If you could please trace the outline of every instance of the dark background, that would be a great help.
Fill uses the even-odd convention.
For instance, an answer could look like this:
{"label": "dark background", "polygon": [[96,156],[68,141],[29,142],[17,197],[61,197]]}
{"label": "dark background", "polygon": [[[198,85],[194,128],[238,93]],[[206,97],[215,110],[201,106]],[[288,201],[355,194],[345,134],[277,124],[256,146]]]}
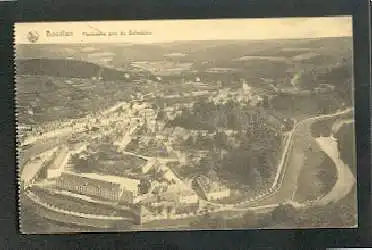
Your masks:
{"label": "dark background", "polygon": [[[137,0],[125,1],[115,0],[87,0],[60,0],[48,1],[27,0],[7,3],[0,2],[0,149],[0,248],[7,249],[170,249],[245,249],[271,246],[277,248],[295,248],[368,246],[372,244],[372,226],[370,152],[370,73],[369,26],[370,22],[368,0],[256,0],[252,1],[184,0],[169,1]],[[207,231],[177,232],[151,232],[61,235],[21,235],[18,230],[17,189],[16,169],[14,97],[13,34],[12,26],[14,21],[51,21],[155,19],[216,18],[269,17],[344,15],[353,14],[354,42],[355,103],[358,168],[358,195],[359,229],[271,230]]]}

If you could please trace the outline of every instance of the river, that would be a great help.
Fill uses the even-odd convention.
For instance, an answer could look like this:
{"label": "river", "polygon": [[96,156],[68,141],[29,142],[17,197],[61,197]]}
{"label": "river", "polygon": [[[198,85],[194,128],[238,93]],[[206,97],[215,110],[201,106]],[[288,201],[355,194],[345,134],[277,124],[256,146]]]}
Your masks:
{"label": "river", "polygon": [[[249,204],[249,207],[257,207],[255,208],[272,206],[281,203],[290,201],[298,185],[297,181],[303,162],[304,151],[308,144],[307,143],[306,138],[311,139],[310,127],[313,122],[320,120],[345,114],[353,111],[351,108],[332,114],[323,115],[318,117],[313,117],[297,123],[292,135],[293,137],[290,146],[286,147],[284,154],[288,154],[288,162],[286,162],[283,171],[282,177],[278,183],[278,188],[269,196],[262,200]],[[40,228],[45,228],[45,232],[57,232],[62,231],[67,232],[90,231],[96,231],[90,228],[80,228],[74,225],[73,226],[57,223],[49,219],[43,218],[33,215],[39,213],[40,208],[29,204],[28,208],[22,210],[22,228],[28,228],[24,231],[32,232],[34,227],[39,233]]]}

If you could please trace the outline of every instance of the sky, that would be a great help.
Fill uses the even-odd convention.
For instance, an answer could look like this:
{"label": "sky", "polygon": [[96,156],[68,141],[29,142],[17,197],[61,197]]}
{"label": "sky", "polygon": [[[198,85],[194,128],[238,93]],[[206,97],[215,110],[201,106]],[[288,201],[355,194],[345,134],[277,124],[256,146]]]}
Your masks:
{"label": "sky", "polygon": [[[15,23],[15,32],[16,44],[29,44],[28,33],[31,32],[38,35],[37,44],[97,43],[158,43],[178,41],[213,40],[252,40],[305,38],[338,37],[352,36],[352,20],[351,16],[341,16],[337,17],[307,18],[276,18],[254,19],[225,19],[191,20],[169,20],[147,21],[112,21],[90,22],[61,22],[27,23]],[[46,35],[47,31],[56,32],[62,32],[74,34],[70,36],[59,36],[51,37]],[[85,36],[83,32],[96,32],[98,31],[103,32],[107,36]],[[147,32],[148,35],[128,35],[129,30],[133,30]],[[117,32],[116,36],[108,36],[109,32]]]}

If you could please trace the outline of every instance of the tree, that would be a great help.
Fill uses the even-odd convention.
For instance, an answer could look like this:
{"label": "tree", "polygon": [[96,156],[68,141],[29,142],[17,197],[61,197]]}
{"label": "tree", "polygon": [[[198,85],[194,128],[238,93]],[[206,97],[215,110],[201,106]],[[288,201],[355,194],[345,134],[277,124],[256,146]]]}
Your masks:
{"label": "tree", "polygon": [[156,120],[159,121],[160,120],[164,120],[166,117],[165,112],[163,110],[159,110],[159,112],[158,112]]}
{"label": "tree", "polygon": [[290,224],[294,222],[295,221],[296,213],[296,209],[290,204],[281,204],[277,206],[272,213],[272,216],[271,216],[273,223],[282,223],[284,222]]}
{"label": "tree", "polygon": [[355,156],[354,143],[355,145],[354,139],[354,135],[353,126],[350,124],[346,125],[344,125],[338,132],[336,136],[336,137],[338,141],[338,149],[340,153],[340,157],[342,161],[349,165],[349,166],[354,174],[355,176],[356,174],[356,165],[354,160]]}
{"label": "tree", "polygon": [[224,132],[217,132],[215,138],[214,142],[217,147],[222,148],[226,148],[227,140],[227,138]]}
{"label": "tree", "polygon": [[162,180],[164,176],[165,172],[165,171],[161,169],[157,169],[156,171],[155,169],[155,174],[154,178],[157,180]]}
{"label": "tree", "polygon": [[257,214],[253,211],[249,211],[244,214],[243,215],[241,221],[242,222],[242,226],[257,226],[258,219],[257,218]]}
{"label": "tree", "polygon": [[74,154],[71,156],[71,160],[70,161],[72,165],[78,164],[80,162],[80,158],[79,158],[78,154]]}
{"label": "tree", "polygon": [[226,227],[226,220],[220,217],[215,217],[217,218],[214,218],[209,222],[210,228],[215,229],[225,229]]}
{"label": "tree", "polygon": [[189,147],[193,146],[194,142],[193,144],[193,139],[190,135],[186,140],[183,141],[183,145],[185,146],[189,146]]}
{"label": "tree", "polygon": [[138,185],[140,194],[146,194],[148,193],[151,186],[150,182],[148,180],[142,179],[140,181],[139,187]]}
{"label": "tree", "polygon": [[230,129],[237,129],[239,126],[238,120],[234,113],[228,113],[227,118],[227,127]]}
{"label": "tree", "polygon": [[256,186],[260,186],[262,184],[263,180],[260,173],[257,169],[258,168],[255,167],[251,168],[250,175],[250,180],[252,180],[252,183],[254,187]]}

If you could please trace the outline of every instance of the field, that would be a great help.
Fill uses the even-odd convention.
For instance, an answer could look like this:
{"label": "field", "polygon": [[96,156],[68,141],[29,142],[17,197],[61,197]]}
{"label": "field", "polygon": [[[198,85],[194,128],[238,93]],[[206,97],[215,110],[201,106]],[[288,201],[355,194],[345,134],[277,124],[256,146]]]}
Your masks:
{"label": "field", "polygon": [[[338,111],[353,105],[352,70],[352,37],[334,38],[253,41],[195,41],[158,44],[142,44],[38,45],[17,45],[17,108],[19,122],[23,125],[39,125],[50,121],[75,119],[90,115],[95,115],[120,102],[143,99],[155,110],[166,109],[170,118],[178,103],[193,103],[194,107],[187,107],[172,120],[165,115],[158,119],[167,126],[166,137],[169,127],[182,127],[188,130],[206,130],[217,133],[209,138],[201,133],[186,140],[176,138],[174,148],[186,154],[186,166],[172,166],[178,176],[191,180],[201,174],[231,188],[233,195],[221,203],[235,202],[266,191],[272,184],[282,152],[284,118],[300,120]],[[179,220],[169,220],[152,222],[132,229],[183,228],[228,228],[263,227],[342,226],[355,224],[356,200],[356,189],[340,201],[326,206],[300,209],[281,204],[271,212],[260,214],[249,212],[241,214],[223,213]],[[294,152],[299,159],[294,157],[294,168],[288,172],[301,171],[299,178],[288,186],[295,192],[294,200],[301,202],[317,199],[329,192],[336,182],[337,175],[335,165],[320,149],[312,137],[330,135],[334,119],[314,124],[311,128],[312,136],[302,133],[295,140],[302,141]],[[102,133],[101,127],[88,135],[75,137],[75,141],[85,141],[95,148],[73,156],[72,163],[76,172],[93,172],[107,175],[122,176],[139,171],[146,161],[138,157],[121,154],[112,144],[113,135],[108,140],[100,138],[91,144],[90,137]],[[62,209],[85,213],[122,216],[114,207],[95,204],[43,190],[33,189],[41,199]],[[354,130],[348,124],[335,135],[342,160],[349,165],[356,177],[355,155],[352,149]],[[134,137],[126,149],[146,155],[167,157],[165,145],[156,139],[147,142],[142,134],[138,134],[139,142]],[[242,89],[242,83],[246,83],[255,97],[264,99],[264,104],[248,108],[240,103],[234,94]],[[220,106],[205,102],[211,95],[217,94],[233,101]],[[123,132],[124,128],[118,123],[111,128]],[[42,225],[35,223],[35,227],[51,229],[49,224]],[[281,202],[289,197],[281,198],[282,188],[277,199]],[[256,119],[252,113],[261,113],[260,119]],[[113,231],[126,225],[113,225]],[[281,117],[269,122],[271,115]],[[43,210],[39,208],[31,208],[42,214]],[[27,224],[32,228],[33,217]],[[198,91],[205,93],[198,96]],[[222,217],[235,218],[227,220]]]}
{"label": "field", "polygon": [[126,147],[125,149],[126,151],[135,153],[146,156],[155,157],[167,157],[168,155],[168,151],[167,153],[166,147],[163,142],[159,141],[155,139],[151,138],[147,143],[142,143],[137,140],[133,139],[131,141]]}
{"label": "field", "polygon": [[147,160],[140,159],[139,157],[128,155],[123,155],[117,154],[118,157],[115,159],[109,159],[105,158],[105,154],[101,152],[102,153],[93,154],[89,155],[87,159],[79,159],[76,155],[72,161],[74,171],[85,173],[99,173],[103,175],[117,176],[121,176],[125,177],[127,172],[135,171],[145,164]]}
{"label": "field", "polygon": [[318,206],[300,210],[296,215],[294,219],[297,225],[302,226],[306,225],[308,227],[329,227],[333,228],[342,227],[354,227],[357,223],[357,213],[356,186],[354,186],[350,193],[338,202],[329,204],[325,206]]}
{"label": "field", "polygon": [[319,147],[314,143],[309,150],[305,151],[305,161],[298,179],[298,183],[301,183],[298,188],[294,196],[294,200],[301,203],[304,202],[314,200],[323,196],[330,192],[332,188],[336,182],[337,178],[337,170],[332,161],[325,153],[321,151]]}
{"label": "field", "polygon": [[331,136],[332,132],[332,127],[336,120],[335,118],[330,118],[312,124],[311,128],[311,132],[313,137],[319,137],[321,136],[326,137]]}
{"label": "field", "polygon": [[319,95],[298,96],[281,94],[274,97],[272,101],[272,105],[275,111],[292,118],[303,119],[317,115],[336,112],[341,106],[342,100],[341,100],[334,96],[329,94]]}
{"label": "field", "polygon": [[82,213],[92,214],[107,215],[111,215],[116,213],[115,209],[111,206],[87,202],[80,199],[69,196],[53,193],[43,189],[37,188],[33,188],[32,191],[35,194],[40,198],[42,202],[44,202],[48,204],[52,204],[58,208],[63,210]]}
{"label": "field", "polygon": [[[22,205],[22,215],[20,218],[20,228],[22,232],[29,232],[34,233],[32,232],[45,233],[49,233],[52,231],[57,233],[59,232],[64,233],[68,231],[72,233],[74,232],[78,232],[94,230],[92,227],[83,227],[75,225],[71,226],[67,221],[65,223],[47,219],[41,215],[42,213],[45,217],[45,213],[50,213],[50,211],[44,208],[38,207],[33,202],[23,196],[20,201]],[[94,229],[97,231],[101,231],[100,229]]]}
{"label": "field", "polygon": [[73,84],[69,84],[65,82],[66,78],[54,78],[42,76],[28,76],[26,77],[18,77],[17,82],[17,109],[19,113],[19,122],[26,124],[39,124],[43,122],[54,121],[60,119],[76,119],[109,107],[124,99],[128,99],[130,95],[134,93],[133,86],[129,84],[125,84],[118,82],[95,82],[91,80],[77,79],[73,79]]}
{"label": "field", "polygon": [[[47,45],[39,46],[35,45],[17,46],[17,58],[38,58],[40,54],[45,58],[59,58],[51,61],[24,60],[26,64],[17,67],[17,74],[31,74],[36,76],[17,77],[17,107],[20,114],[19,122],[29,124],[55,120],[61,118],[68,119],[81,117],[89,113],[104,109],[120,101],[129,100],[131,95],[138,93],[145,94],[158,91],[164,94],[179,93],[188,93],[192,88],[180,85],[181,80],[200,78],[202,82],[215,85],[216,81],[221,81],[224,87],[232,87],[243,78],[253,87],[268,89],[267,79],[274,85],[286,84],[290,82],[294,72],[303,71],[298,87],[305,88],[323,83],[328,83],[336,87],[335,93],[330,94],[305,97],[278,96],[273,99],[273,108],[289,116],[305,114],[310,115],[332,111],[340,107],[342,103],[350,104],[352,91],[350,83],[351,75],[352,38],[330,38],[328,39],[283,40],[275,41],[223,41],[183,42],[168,44],[138,45],[125,45],[114,44],[108,47],[98,44],[88,45]],[[123,77],[123,72],[138,74],[130,67],[130,63],[137,61],[152,63],[178,68],[181,73],[176,76],[158,81],[149,81],[154,77],[144,71],[138,76],[140,83],[135,83]],[[112,68],[103,70],[104,81],[100,81],[91,79],[102,64],[108,57]],[[213,68],[230,68],[232,72],[208,72]],[[322,55],[303,57],[308,53]],[[55,70],[61,67],[68,70]],[[70,56],[75,60],[66,60]],[[249,60],[238,60],[242,58],[249,58]],[[50,70],[43,66],[48,66]],[[327,110],[322,109],[327,106]]]}
{"label": "field", "polygon": [[[337,117],[339,118],[328,118],[317,122],[312,124],[311,129],[311,133],[313,137],[314,137],[325,136],[323,137],[331,136],[332,132],[332,128],[335,122],[341,119],[347,119],[345,120],[353,119],[353,118],[352,114],[347,114],[343,115]],[[352,124],[347,124],[343,126],[352,132],[354,131],[354,128]],[[344,129],[343,127],[341,130]],[[336,136],[338,135],[333,135]]]}
{"label": "field", "polygon": [[355,177],[357,177],[356,151],[355,136],[355,132],[354,125],[350,123],[345,125],[340,129],[336,135],[336,137],[338,140],[338,146],[340,153],[340,157],[350,168]]}
{"label": "field", "polygon": [[[336,167],[330,158],[325,153],[321,151],[319,147],[315,142],[311,142],[308,149],[305,152],[305,162],[298,181],[301,185],[297,191],[294,198],[299,202],[314,200],[328,193],[332,188],[336,182],[337,178],[337,172]],[[351,169],[355,177],[356,175],[355,152],[353,148],[354,138],[354,133],[353,124],[350,123],[342,126],[335,136],[337,140],[340,153],[340,157]],[[327,137],[332,135],[332,127],[336,120],[337,119],[327,119],[312,124],[311,131],[313,137],[323,136]],[[343,117],[348,117],[348,114]]]}
{"label": "field", "polygon": [[180,230],[181,229],[190,229],[190,223],[195,220],[193,219],[195,218],[186,218],[184,219],[162,220],[158,220],[145,223],[139,226],[134,226],[133,225],[132,230],[155,230],[153,231],[159,230],[176,229]]}

